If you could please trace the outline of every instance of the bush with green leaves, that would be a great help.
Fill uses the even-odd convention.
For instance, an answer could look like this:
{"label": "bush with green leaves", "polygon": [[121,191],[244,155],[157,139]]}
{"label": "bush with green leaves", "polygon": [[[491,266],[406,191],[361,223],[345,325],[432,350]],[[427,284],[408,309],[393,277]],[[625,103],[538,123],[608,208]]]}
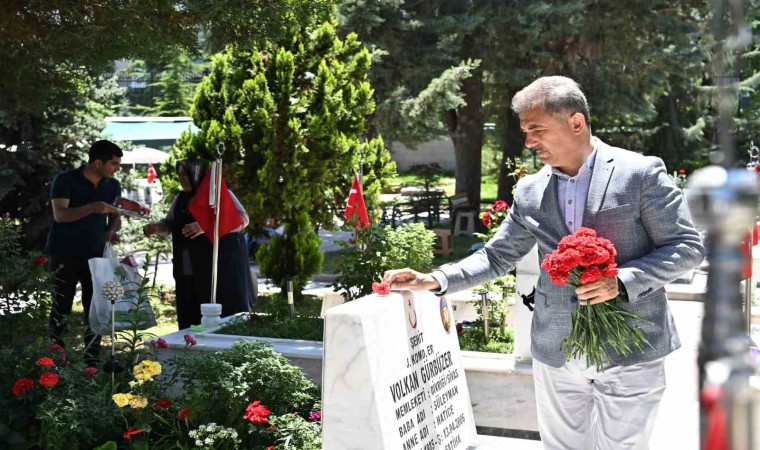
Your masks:
{"label": "bush with green leaves", "polygon": [[292,365],[281,355],[273,351],[270,345],[262,342],[242,342],[223,352],[195,352],[175,361],[177,374],[184,383],[184,393],[177,398],[177,403],[191,408],[190,419],[191,423],[199,423],[205,420],[242,430],[249,430],[241,435],[241,448],[258,448],[273,445],[271,432],[264,427],[248,428],[249,424],[243,417],[247,407],[254,401],[258,401],[272,412],[273,417],[296,413],[305,418],[312,412],[319,397],[319,390],[314,383],[307,379],[300,369]]}
{"label": "bush with green leaves", "polygon": [[362,230],[356,231],[353,242],[338,242],[344,249],[348,250],[339,266],[340,272],[332,286],[337,291],[342,289],[347,302],[372,293],[371,285],[373,281],[379,281],[386,270],[406,267],[426,273],[432,269],[434,234],[420,223],[408,223],[395,228],[387,225],[383,228],[372,225]]}

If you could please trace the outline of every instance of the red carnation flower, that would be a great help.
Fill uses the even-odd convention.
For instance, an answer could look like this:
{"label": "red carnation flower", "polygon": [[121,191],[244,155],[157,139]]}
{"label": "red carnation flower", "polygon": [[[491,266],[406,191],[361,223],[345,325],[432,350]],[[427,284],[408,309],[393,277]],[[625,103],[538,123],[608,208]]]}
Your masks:
{"label": "red carnation flower", "polygon": [[50,368],[54,366],[54,362],[51,358],[47,357],[42,357],[35,362],[35,365],[43,367]]}
{"label": "red carnation flower", "polygon": [[19,378],[14,384],[12,388],[12,392],[15,396],[19,396],[24,394],[34,387],[34,381],[28,378]]}
{"label": "red carnation flower", "polygon": [[167,409],[172,406],[173,402],[171,400],[167,399],[160,399],[155,403],[155,407],[159,409]]}
{"label": "red carnation flower", "polygon": [[197,344],[197,341],[192,336],[188,335],[184,335],[184,339],[186,343],[192,346]]}
{"label": "red carnation flower", "polygon": [[497,200],[492,207],[492,210],[496,212],[500,212],[505,211],[509,209],[509,206],[507,202],[503,200]]}
{"label": "red carnation flower", "polygon": [[580,278],[580,283],[585,284],[592,283],[599,280],[603,274],[601,270],[597,267],[591,267],[584,271]]}
{"label": "red carnation flower", "polygon": [[51,372],[45,372],[40,375],[39,382],[43,387],[50,388],[58,384],[59,380],[58,374]]}
{"label": "red carnation flower", "polygon": [[482,221],[483,225],[487,228],[489,228],[492,220],[490,212],[486,212],[483,214]]}
{"label": "red carnation flower", "polygon": [[678,170],[678,173],[684,175],[682,174],[686,174],[686,170],[682,168]]}
{"label": "red carnation flower", "polygon": [[270,446],[265,450],[274,450],[275,446]]}
{"label": "red carnation flower", "polygon": [[372,284],[372,291],[377,294],[382,295],[389,295],[391,291],[390,287],[387,283],[383,282],[382,283],[374,282]]}
{"label": "red carnation flower", "polygon": [[178,420],[181,422],[186,422],[191,411],[191,408],[184,408],[186,409],[181,409],[178,414]]}
{"label": "red carnation flower", "polygon": [[613,263],[608,265],[607,266],[602,272],[605,277],[610,277],[617,276],[619,272],[617,265],[617,264]]}
{"label": "red carnation flower", "polygon": [[246,409],[246,411],[243,417],[246,420],[250,422],[260,424],[264,424],[268,423],[268,417],[272,412],[269,410],[257,400],[250,404]]}
{"label": "red carnation flower", "polygon": [[32,265],[34,266],[38,266],[47,264],[48,260],[48,258],[44,256],[37,256],[39,257],[35,257],[32,261]]}
{"label": "red carnation flower", "polygon": [[94,367],[86,367],[83,372],[88,375],[90,376],[94,376],[98,371],[98,369]]}

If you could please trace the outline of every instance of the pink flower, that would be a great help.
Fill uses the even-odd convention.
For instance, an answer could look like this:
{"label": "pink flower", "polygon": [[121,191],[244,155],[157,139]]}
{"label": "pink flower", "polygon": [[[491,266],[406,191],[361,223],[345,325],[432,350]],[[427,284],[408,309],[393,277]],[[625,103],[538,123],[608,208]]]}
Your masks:
{"label": "pink flower", "polygon": [[375,294],[386,296],[384,295],[389,295],[391,291],[390,287],[387,283],[383,282],[382,283],[374,282],[372,284],[372,290]]}
{"label": "pink flower", "polygon": [[39,359],[35,362],[36,365],[41,367],[50,368],[54,366],[54,361],[50,358],[48,357],[44,357]]}
{"label": "pink flower", "polygon": [[246,411],[243,417],[246,420],[253,423],[260,424],[264,424],[268,423],[268,417],[272,412],[257,400],[250,404],[246,409]]}
{"label": "pink flower", "polygon": [[170,348],[169,347],[168,343],[162,338],[158,338],[158,339],[151,341],[152,346],[159,348],[166,349]]}
{"label": "pink flower", "polygon": [[314,422],[322,421],[321,420],[321,410],[317,410],[319,411],[312,411],[309,415],[308,420]]}
{"label": "pink flower", "polygon": [[88,375],[90,376],[94,376],[98,371],[98,369],[94,367],[86,367],[83,372]]}
{"label": "pink flower", "polygon": [[53,344],[48,345],[48,348],[53,351],[56,351],[61,353],[65,352],[65,349],[63,347],[56,343],[51,343]]}
{"label": "pink flower", "polygon": [[184,335],[184,338],[185,342],[191,346],[196,345],[197,343],[196,339],[189,335]]}

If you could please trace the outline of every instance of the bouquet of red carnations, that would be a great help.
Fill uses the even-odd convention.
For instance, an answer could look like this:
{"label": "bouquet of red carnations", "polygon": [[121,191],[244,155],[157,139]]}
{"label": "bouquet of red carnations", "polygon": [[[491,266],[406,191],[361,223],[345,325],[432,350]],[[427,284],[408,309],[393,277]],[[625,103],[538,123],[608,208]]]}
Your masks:
{"label": "bouquet of red carnations", "polygon": [[[638,326],[630,325],[629,320],[644,320],[619,306],[616,299],[591,305],[581,306],[572,316],[572,324],[571,333],[562,341],[560,350],[564,352],[568,361],[572,358],[586,357],[587,366],[595,365],[599,371],[603,371],[604,364],[610,361],[608,351],[604,344],[608,344],[619,354],[625,356],[631,354],[634,350],[643,351],[644,347],[649,344],[642,330]],[[560,241],[557,250],[547,255],[541,265],[542,269],[547,270],[553,283],[557,285],[569,284],[575,287],[597,281],[603,277],[614,277],[619,273],[615,262],[616,250],[612,242],[596,235],[595,230],[581,227],[572,235],[566,236]]]}

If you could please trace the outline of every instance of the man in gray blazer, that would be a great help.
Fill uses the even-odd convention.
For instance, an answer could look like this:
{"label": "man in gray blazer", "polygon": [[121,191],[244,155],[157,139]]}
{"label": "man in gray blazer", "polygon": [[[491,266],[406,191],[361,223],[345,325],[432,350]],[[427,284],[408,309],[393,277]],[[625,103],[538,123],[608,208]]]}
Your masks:
{"label": "man in gray blazer", "polygon": [[[442,295],[475,286],[506,274],[537,243],[540,261],[556,248],[561,238],[583,226],[597,230],[598,235],[614,242],[620,274],[578,287],[552,285],[547,272],[542,270],[537,284],[531,338],[539,429],[545,449],[647,449],[657,408],[665,388],[664,357],[681,346],[663,287],[701,262],[705,253],[700,236],[693,225],[681,191],[672,183],[661,160],[610,146],[593,137],[589,126],[590,115],[586,99],[577,83],[566,77],[541,77],[516,94],[511,104],[526,135],[525,146],[534,150],[545,165],[538,173],[519,180],[511,211],[493,238],[481,250],[459,262],[445,265],[428,275],[408,269],[388,271],[383,278],[394,289],[432,290]],[[585,359],[566,361],[559,344],[570,332],[572,314],[577,308],[610,300],[619,295],[624,301],[621,306],[649,322],[638,321],[652,347],[624,356],[607,347],[610,357],[603,372],[586,366]]]}

